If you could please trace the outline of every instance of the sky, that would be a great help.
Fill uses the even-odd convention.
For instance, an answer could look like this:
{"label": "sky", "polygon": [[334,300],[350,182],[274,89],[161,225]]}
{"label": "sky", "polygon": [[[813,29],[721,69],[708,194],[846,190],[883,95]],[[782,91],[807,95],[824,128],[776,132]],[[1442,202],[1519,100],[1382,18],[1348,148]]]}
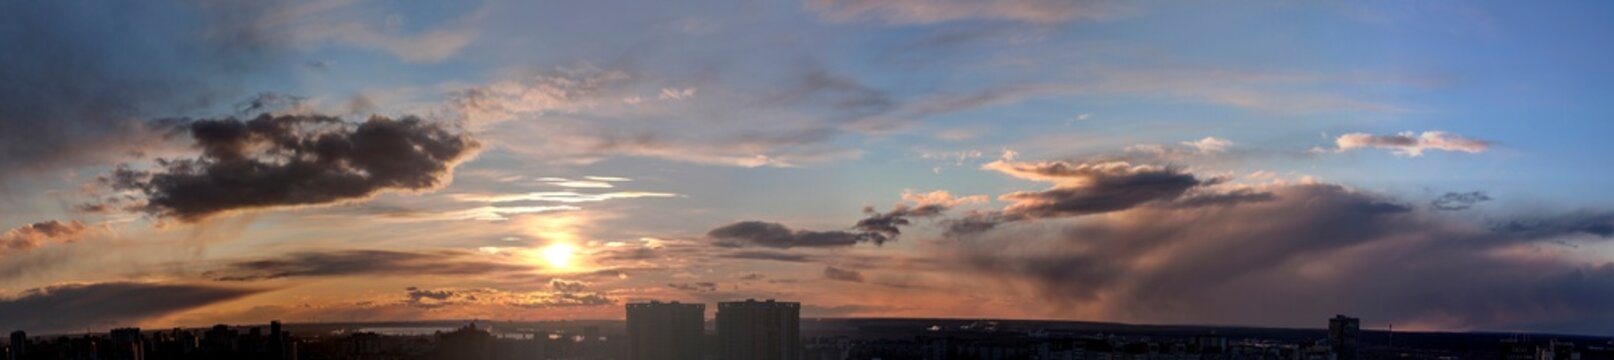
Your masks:
{"label": "sky", "polygon": [[1608,187],[1614,54],[1611,3],[1474,1],[1228,2],[989,0],[446,2],[335,0],[118,2],[0,2],[0,328],[51,332],[284,321],[621,319],[625,303],[655,300],[709,303],[750,298],[801,301],[805,317],[946,317],[1317,327],[1334,314],[1359,316],[1368,328],[1614,334],[1614,188]]}

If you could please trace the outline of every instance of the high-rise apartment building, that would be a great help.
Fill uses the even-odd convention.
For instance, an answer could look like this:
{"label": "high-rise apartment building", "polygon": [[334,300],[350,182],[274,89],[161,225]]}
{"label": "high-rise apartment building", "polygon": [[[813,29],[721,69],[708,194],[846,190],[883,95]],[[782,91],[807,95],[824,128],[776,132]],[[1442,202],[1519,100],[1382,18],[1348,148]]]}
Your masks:
{"label": "high-rise apartment building", "polygon": [[778,302],[771,299],[764,301],[751,299],[741,302],[727,302],[719,303],[716,316],[719,341],[719,360],[800,360],[802,348],[799,335],[800,323],[800,303],[792,302]]}
{"label": "high-rise apartment building", "polygon": [[1332,346],[1338,360],[1354,360],[1358,358],[1360,325],[1359,319],[1342,315],[1337,315],[1329,320],[1329,342]]}
{"label": "high-rise apartment building", "polygon": [[654,301],[647,303],[631,303],[626,305],[627,319],[627,336],[630,347],[628,360],[699,360],[703,358],[702,346],[704,339],[704,304],[686,304],[675,302],[665,303]]}

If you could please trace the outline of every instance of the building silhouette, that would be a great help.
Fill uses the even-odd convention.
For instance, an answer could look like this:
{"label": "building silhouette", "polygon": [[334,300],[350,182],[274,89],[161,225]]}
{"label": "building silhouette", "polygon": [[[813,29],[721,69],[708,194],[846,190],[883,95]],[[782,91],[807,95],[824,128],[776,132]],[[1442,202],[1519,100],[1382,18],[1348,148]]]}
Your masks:
{"label": "building silhouette", "polygon": [[26,332],[20,330],[11,332],[8,353],[10,359],[21,359],[25,357],[27,353],[28,344],[28,340]]}
{"label": "building silhouette", "polygon": [[1340,360],[1355,360],[1358,358],[1360,325],[1359,319],[1342,315],[1337,315],[1329,320],[1328,342],[1332,347],[1337,359]]}
{"label": "building silhouette", "polygon": [[[665,303],[654,301],[647,303],[631,303],[626,305],[627,335],[630,347],[628,360],[700,360],[703,356],[702,345],[704,334],[704,304],[685,304],[677,302]],[[598,328],[593,328],[595,334],[586,336],[597,337]]]}
{"label": "building silhouette", "polygon": [[725,302],[719,303],[716,316],[719,341],[719,360],[800,360],[802,349],[799,333],[800,329],[800,304],[795,302],[777,302],[771,299],[764,301],[749,299],[742,302]]}

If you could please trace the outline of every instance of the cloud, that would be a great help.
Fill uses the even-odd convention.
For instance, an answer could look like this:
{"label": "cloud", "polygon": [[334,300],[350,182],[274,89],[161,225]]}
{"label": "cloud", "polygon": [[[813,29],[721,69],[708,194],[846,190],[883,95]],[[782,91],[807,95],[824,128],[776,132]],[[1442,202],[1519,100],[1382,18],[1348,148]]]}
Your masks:
{"label": "cloud", "polygon": [[[465,89],[452,96],[452,107],[470,127],[496,147],[525,155],[535,155],[556,163],[587,164],[614,157],[643,157],[710,165],[749,167],[789,167],[857,156],[859,151],[826,144],[840,133],[840,124],[883,112],[891,105],[882,93],[846,79],[823,74],[822,70],[807,71],[781,91],[722,92],[698,98],[694,87],[651,84],[652,79],[637,79],[627,72],[588,65],[565,67],[516,80],[507,80]],[[769,121],[755,121],[755,114],[743,119],[731,119],[702,110],[721,106],[725,113],[769,114]],[[826,109],[829,114],[808,116],[802,112]],[[533,133],[550,134],[538,140],[524,134]]]}
{"label": "cloud", "polygon": [[583,307],[613,305],[617,303],[615,299],[599,293],[575,293],[561,292],[559,293],[531,293],[518,296],[506,303],[509,305],[522,308],[550,308]]}
{"label": "cloud", "polygon": [[1449,192],[1442,195],[1431,201],[1430,206],[1437,210],[1450,211],[1466,210],[1482,202],[1492,200],[1492,198],[1482,191],[1474,191],[1470,192]]}
{"label": "cloud", "polygon": [[401,210],[394,211],[390,210],[375,213],[385,220],[412,222],[421,221],[454,221],[471,220],[496,222],[509,220],[510,216],[517,215],[580,210],[580,207],[568,205],[554,205],[550,206],[486,206],[442,212],[432,212]]}
{"label": "cloud", "polygon": [[806,255],[782,252],[768,251],[737,251],[721,254],[722,257],[745,260],[760,260],[790,262],[807,262],[812,261],[812,258]]}
{"label": "cloud", "polygon": [[482,86],[465,89],[453,95],[450,101],[456,110],[475,128],[481,128],[527,116],[539,116],[547,114],[576,112],[594,106],[600,106],[608,98],[607,94],[613,87],[620,86],[631,77],[626,73],[619,71],[607,71],[591,65],[586,65],[574,68],[559,68],[553,72],[533,76],[527,81],[502,81]]}
{"label": "cloud", "polygon": [[947,226],[944,236],[958,238],[992,230],[1001,224],[1048,218],[1075,217],[1116,212],[1149,205],[1185,208],[1227,206],[1241,203],[1270,201],[1274,196],[1269,192],[1245,186],[1224,186],[1224,178],[1201,178],[1180,168],[1129,163],[1124,161],[1097,161],[1082,163],[1059,161],[1022,162],[1015,160],[1017,153],[1007,150],[999,160],[983,165],[982,169],[996,171],[1018,178],[1054,184],[1052,188],[1040,191],[1019,191],[1000,195],[999,199],[1013,203],[1001,210],[974,210],[963,216],[940,221]]}
{"label": "cloud", "polygon": [[1179,169],[1152,165],[1136,165],[1119,161],[1074,164],[1060,161],[1020,162],[1005,159],[983,165],[983,169],[993,170],[1015,177],[1055,184],[1051,189],[1033,192],[1016,192],[1003,195],[999,199],[1014,202],[1003,210],[1005,216],[1013,218],[1039,218],[1088,215],[1128,209],[1148,202],[1176,199],[1196,187],[1213,184],[1214,181],[1202,180]]}
{"label": "cloud", "polygon": [[712,292],[717,290],[717,285],[712,282],[698,282],[694,283],[671,283],[667,284],[668,287],[679,290],[690,292]]}
{"label": "cloud", "polygon": [[1191,147],[1197,150],[1201,153],[1208,154],[1222,153],[1228,151],[1226,150],[1236,144],[1229,140],[1213,137],[1206,137],[1198,140],[1181,142],[1183,145]]}
{"label": "cloud", "polygon": [[341,250],[325,252],[298,252],[272,258],[231,262],[216,270],[208,271],[204,275],[220,281],[255,281],[296,277],[362,276],[395,275],[460,275],[464,276],[529,271],[532,267],[478,258],[475,253],[447,250],[411,252],[384,250]]}
{"label": "cloud", "polygon": [[404,31],[406,18],[396,14],[387,17],[381,22],[358,22],[356,2],[348,0],[323,0],[289,4],[258,5],[250,12],[256,17],[236,25],[240,31],[270,42],[292,47],[309,48],[333,44],[338,44],[364,49],[381,51],[408,62],[425,63],[440,62],[458,54],[477,37],[476,24],[490,12],[487,6],[467,12],[442,24],[414,33]]}
{"label": "cloud", "polygon": [[432,309],[451,307],[465,307],[490,306],[527,309],[548,308],[583,307],[609,305],[615,304],[616,300],[604,294],[579,290],[531,291],[515,291],[492,288],[451,288],[429,289],[410,287],[402,304],[414,307]]}
{"label": "cloud", "polygon": [[422,289],[415,287],[406,288],[408,299],[406,303],[413,306],[424,307],[434,307],[439,306],[444,301],[456,296],[456,292],[449,290],[436,290]]}
{"label": "cloud", "polygon": [[1082,18],[1099,18],[1111,16],[1114,10],[1103,6],[1096,1],[1041,0],[809,0],[807,6],[820,12],[824,18],[833,21],[869,20],[893,24],[925,24],[961,20],[997,20],[1041,24],[1059,23]]}
{"label": "cloud", "polygon": [[578,180],[555,177],[545,177],[537,180],[544,183],[567,188],[614,188],[613,181],[597,180],[592,177],[587,177],[582,180]]}
{"label": "cloud", "polygon": [[984,195],[956,196],[949,192],[944,190],[939,190],[922,193],[909,190],[904,190],[900,196],[903,201],[912,203],[914,207],[941,206],[947,208],[951,208],[962,205],[984,203],[990,200]]}
{"label": "cloud", "polygon": [[1339,136],[1335,141],[1337,148],[1331,151],[1338,152],[1344,152],[1358,149],[1369,148],[1386,149],[1399,156],[1418,157],[1428,150],[1436,150],[1473,153],[1480,153],[1488,150],[1493,144],[1488,141],[1473,139],[1440,131],[1426,131],[1420,134],[1412,132],[1405,132],[1393,135],[1376,135],[1364,133],[1351,133]]}
{"label": "cloud", "polygon": [[12,297],[0,300],[0,321],[10,328],[39,333],[59,333],[93,327],[134,325],[149,319],[239,298],[261,292],[259,290],[175,283],[106,282],[102,283],[57,285],[26,290]]}
{"label": "cloud", "polygon": [[334,117],[315,115],[264,115],[245,121],[232,118],[189,121],[184,127],[202,154],[193,159],[160,160],[154,172],[120,168],[110,180],[116,188],[138,190],[147,197],[142,211],[162,217],[191,222],[226,212],[270,208],[325,205],[365,199],[383,191],[421,191],[435,189],[447,183],[454,166],[476,153],[477,142],[444,126],[409,117],[398,119],[374,117],[355,125]]}
{"label": "cloud", "polygon": [[1495,231],[1519,237],[1546,237],[1558,235],[1588,235],[1600,237],[1609,237],[1614,236],[1614,213],[1593,211],[1582,211],[1565,214],[1522,216],[1499,222],[1491,228]]}
{"label": "cloud", "polygon": [[839,268],[832,266],[826,266],[823,271],[825,278],[831,280],[853,282],[864,282],[864,277],[860,271]]}
{"label": "cloud", "polygon": [[791,229],[781,224],[761,221],[740,221],[710,230],[707,235],[721,244],[731,246],[758,246],[776,248],[809,247],[843,247],[876,240],[876,236],[861,233],[845,231],[816,231]]}
{"label": "cloud", "polygon": [[885,213],[876,212],[872,207],[865,207],[864,212],[869,216],[854,223],[853,229],[861,232],[877,244],[896,240],[901,233],[900,227],[912,225],[912,218],[934,218],[953,208],[963,205],[985,203],[989,199],[984,195],[976,195],[957,197],[947,191],[940,190],[922,193],[904,189],[900,198],[907,203],[897,205]]}
{"label": "cloud", "polygon": [[866,207],[862,210],[868,216],[853,225],[850,231],[815,231],[789,228],[781,224],[761,221],[742,221],[722,226],[709,231],[707,236],[717,241],[717,245],[738,247],[751,245],[778,248],[805,247],[833,247],[850,246],[865,242],[880,245],[896,240],[901,233],[900,227],[912,225],[914,218],[929,218],[938,216],[953,207],[961,204],[984,201],[984,197],[954,198],[950,193],[943,191],[920,194],[909,191],[902,196],[914,204],[899,204],[884,213],[877,211],[872,207]]}
{"label": "cloud", "polygon": [[56,220],[50,220],[25,225],[0,233],[0,257],[13,252],[29,250],[51,242],[68,243],[77,241],[91,229],[77,221],[63,222]]}
{"label": "cloud", "polygon": [[1305,326],[1328,314],[1345,313],[1397,324],[1420,324],[1430,328],[1595,332],[1614,317],[1614,312],[1602,305],[1614,300],[1614,267],[1598,262],[1583,262],[1558,249],[1557,242],[1603,242],[1614,233],[1614,216],[1596,212],[1574,213],[1494,224],[1476,223],[1420,211],[1396,199],[1330,184],[1272,184],[1255,190],[1271,194],[1271,200],[1233,203],[1215,207],[1163,206],[1134,207],[1099,217],[1078,217],[1038,223],[1011,223],[960,241],[959,261],[974,270],[1031,285],[1054,306],[1055,314],[1117,321]]}
{"label": "cloud", "polygon": [[550,287],[556,291],[565,292],[580,292],[584,291],[588,288],[588,284],[581,281],[560,279],[552,279],[550,282]]}
{"label": "cloud", "polygon": [[596,202],[615,199],[680,197],[680,194],[657,192],[616,192],[592,194],[569,191],[558,191],[554,192],[535,192],[523,194],[501,195],[488,195],[458,194],[454,195],[455,199],[466,201],[496,203],[522,201],[556,202],[563,203],[575,203]]}

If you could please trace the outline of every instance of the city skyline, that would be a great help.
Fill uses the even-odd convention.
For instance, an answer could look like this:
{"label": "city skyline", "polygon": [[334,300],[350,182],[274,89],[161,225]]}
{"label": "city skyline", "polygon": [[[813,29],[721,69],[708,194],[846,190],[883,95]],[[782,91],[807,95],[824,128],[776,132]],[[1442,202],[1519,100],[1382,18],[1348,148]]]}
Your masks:
{"label": "city skyline", "polygon": [[1136,324],[1185,324],[1310,328],[1338,313],[1361,319],[1360,329],[1614,335],[1614,173],[1608,167],[1614,52],[1603,46],[1614,33],[1614,2],[1521,3],[1497,1],[1231,2],[1065,0],[479,1],[306,0],[111,2],[0,1],[0,330],[43,334],[244,324],[455,320],[626,320],[625,305],[653,301],[712,304],[744,298],[799,301],[799,318],[1041,319]]}

